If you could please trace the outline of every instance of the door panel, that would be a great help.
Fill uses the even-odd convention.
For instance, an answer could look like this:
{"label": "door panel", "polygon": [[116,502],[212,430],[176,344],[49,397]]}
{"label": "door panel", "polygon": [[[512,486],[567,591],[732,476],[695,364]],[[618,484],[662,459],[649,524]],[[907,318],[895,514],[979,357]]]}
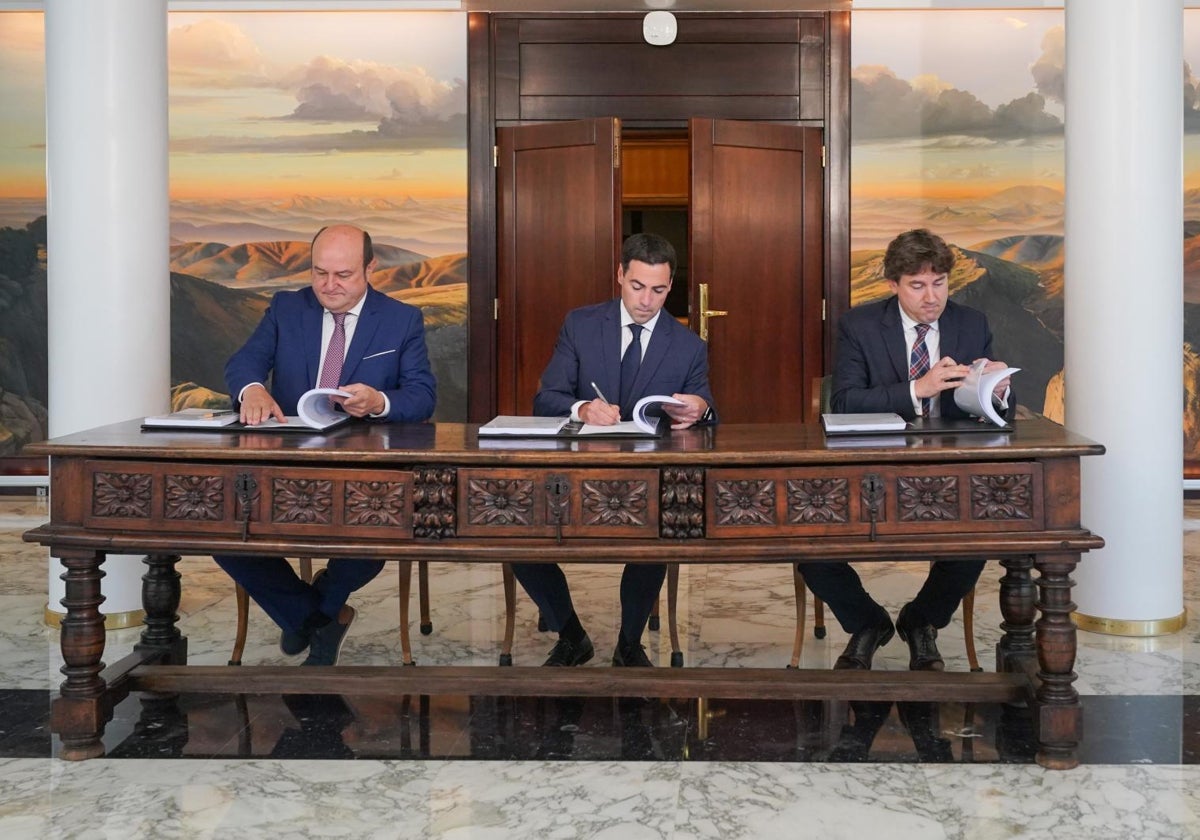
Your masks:
{"label": "door panel", "polygon": [[823,324],[822,320],[824,219],[820,129],[784,125],[708,119],[690,120],[691,190],[692,329],[701,331],[699,284],[708,284],[708,308],[729,313],[708,320],[710,379],[721,419],[727,422],[802,422],[806,417],[811,380],[822,373]]}
{"label": "door panel", "polygon": [[564,315],[573,308],[613,298],[620,243],[619,121],[612,117],[591,120],[497,128],[498,247],[497,408],[500,414],[529,414],[542,372],[550,358]]}

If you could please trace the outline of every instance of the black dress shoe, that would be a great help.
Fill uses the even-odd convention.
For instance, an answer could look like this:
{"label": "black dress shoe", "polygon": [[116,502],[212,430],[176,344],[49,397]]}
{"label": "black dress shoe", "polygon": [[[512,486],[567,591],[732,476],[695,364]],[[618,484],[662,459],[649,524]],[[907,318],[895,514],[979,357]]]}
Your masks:
{"label": "black dress shoe", "polygon": [[614,650],[612,661],[613,666],[622,667],[654,667],[646,653],[644,646],[640,644],[628,644],[621,638]]}
{"label": "black dress shoe", "polygon": [[896,622],[896,627],[901,639],[907,643],[910,651],[909,670],[944,671],[944,662],[936,644],[937,630],[929,624],[916,622],[909,611],[910,603],[901,609]]}
{"label": "black dress shoe", "polygon": [[551,666],[564,667],[582,665],[594,657],[594,647],[589,637],[585,634],[579,642],[574,643],[564,638],[560,638],[551,651],[543,666]]}
{"label": "black dress shoe", "polygon": [[877,623],[853,633],[845,649],[835,662],[834,669],[858,670],[871,670],[873,654],[893,637],[895,630],[890,617],[884,612]]}

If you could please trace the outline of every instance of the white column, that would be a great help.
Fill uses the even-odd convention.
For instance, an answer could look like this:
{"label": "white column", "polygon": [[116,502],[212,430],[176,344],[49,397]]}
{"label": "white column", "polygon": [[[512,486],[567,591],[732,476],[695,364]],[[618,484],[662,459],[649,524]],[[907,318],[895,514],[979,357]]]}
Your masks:
{"label": "white column", "polygon": [[1066,29],[1065,425],[1107,446],[1105,456],[1083,458],[1083,523],[1106,539],[1105,549],[1085,555],[1076,574],[1077,620],[1081,628],[1125,635],[1155,635],[1177,630],[1185,621],[1182,593],[1182,239],[1183,217],[1182,180],[1182,0],[1066,0]]}
{"label": "white column", "polygon": [[[166,410],[169,398],[170,324],[166,0],[45,0],[46,81],[49,419],[51,437]],[[141,557],[110,556],[104,565],[102,612],[110,616],[141,611]],[[51,559],[48,609],[61,613],[62,565]]]}

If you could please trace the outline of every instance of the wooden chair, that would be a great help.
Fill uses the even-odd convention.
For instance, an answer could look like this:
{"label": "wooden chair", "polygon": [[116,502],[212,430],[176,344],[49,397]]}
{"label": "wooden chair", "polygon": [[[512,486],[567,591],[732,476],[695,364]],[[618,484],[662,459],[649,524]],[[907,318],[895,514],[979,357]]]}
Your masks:
{"label": "wooden chair", "polygon": [[[399,572],[399,607],[402,665],[415,665],[412,655],[409,631],[409,625],[412,561],[398,562]],[[228,665],[241,665],[248,629],[249,595],[241,585],[235,585],[235,595],[237,614],[237,625],[234,645]],[[418,561],[418,577],[420,620],[420,631],[422,635],[430,635],[432,631],[429,602],[428,561]],[[313,577],[312,558],[303,557],[298,560],[300,579],[310,583]]]}
{"label": "wooden chair", "polygon": [[[964,630],[964,640],[970,671],[981,672],[983,668],[979,665],[974,636],[974,614],[975,588],[963,597],[962,603]],[[805,609],[803,605],[806,595],[802,576],[797,567],[795,571],[797,598],[797,625],[792,658],[788,668],[798,668],[804,640]],[[831,399],[831,386],[832,376],[813,378],[811,393],[810,422],[819,423],[821,413],[828,411]],[[814,635],[818,640],[826,637],[823,601],[814,597]]]}

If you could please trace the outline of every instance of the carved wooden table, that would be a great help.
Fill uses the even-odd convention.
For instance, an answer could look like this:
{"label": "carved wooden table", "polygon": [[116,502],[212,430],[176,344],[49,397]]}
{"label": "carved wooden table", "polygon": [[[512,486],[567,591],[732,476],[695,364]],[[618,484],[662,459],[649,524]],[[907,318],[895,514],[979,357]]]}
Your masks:
{"label": "carved wooden table", "polygon": [[[1075,767],[1082,718],[1073,669],[1076,647],[1070,575],[1082,554],[1104,542],[1079,524],[1079,457],[1103,453],[1103,447],[1042,419],[1020,421],[1014,433],[917,436],[856,445],[827,444],[820,427],[797,425],[726,425],[669,434],[661,440],[478,441],[475,425],[349,425],[324,437],[294,434],[141,432],[136,421],[112,425],[27,447],[28,453],[51,456],[52,519],[24,537],[47,546],[67,569],[61,637],[65,679],[52,708],[52,729],[62,738],[64,759],[102,755],[101,735],[115,705],[131,691],[312,692],[338,693],[908,699],[1029,703],[1034,707],[1041,765]],[[999,559],[1006,570],[999,584],[1004,636],[997,647],[996,674],[708,668],[599,669],[349,666],[327,668],[186,666],[186,640],[175,625],[180,597],[179,555],[214,553],[482,562],[781,562],[837,559],[870,560],[973,556]],[[105,668],[100,566],[108,552],[148,554],[143,587],[145,629],[130,655]]]}

